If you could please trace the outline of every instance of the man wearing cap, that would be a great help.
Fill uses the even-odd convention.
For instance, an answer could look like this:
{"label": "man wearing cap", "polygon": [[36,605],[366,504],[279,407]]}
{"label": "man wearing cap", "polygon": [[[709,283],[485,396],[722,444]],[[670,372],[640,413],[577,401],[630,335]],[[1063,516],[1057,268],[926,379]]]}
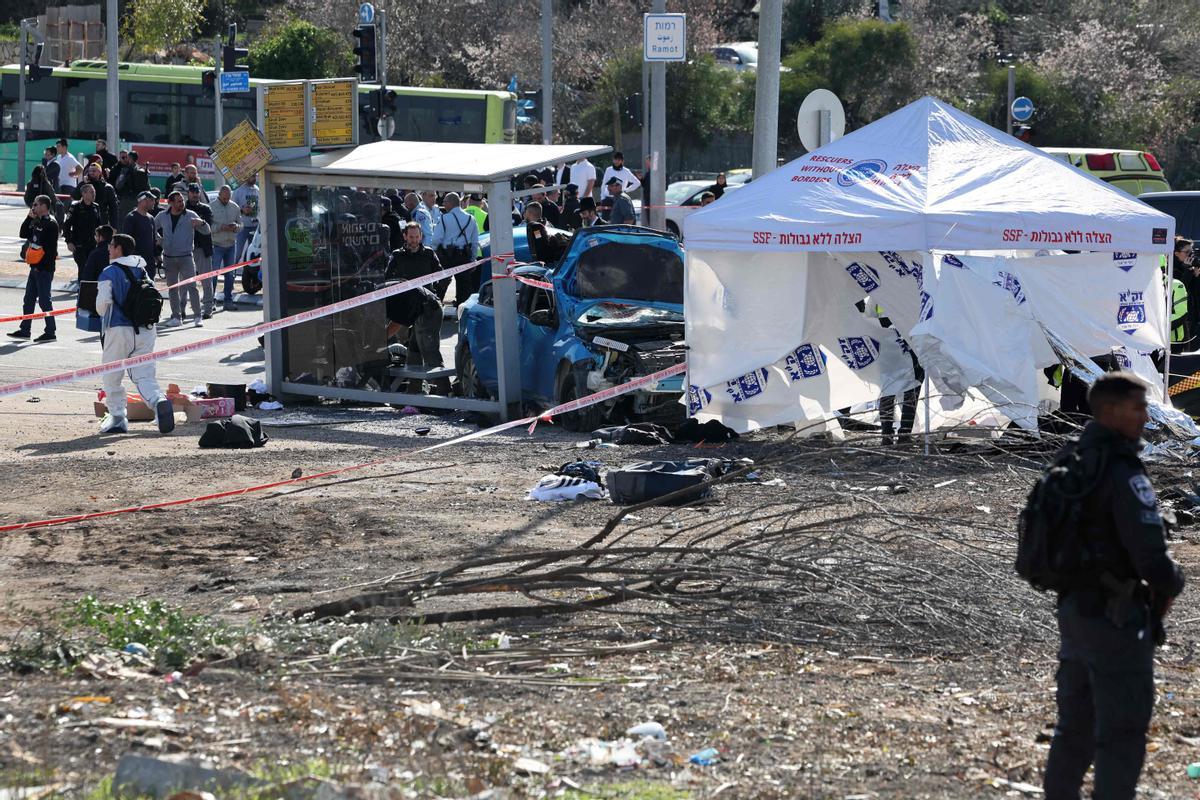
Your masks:
{"label": "man wearing cap", "polygon": [[136,254],[142,258],[146,271],[152,280],[157,273],[157,264],[154,219],[153,213],[157,205],[157,197],[151,190],[144,190],[136,197],[136,207],[124,216],[120,232],[133,238],[136,248]]}
{"label": "man wearing cap", "polygon": [[604,185],[608,186],[612,178],[616,177],[621,180],[624,192],[628,194],[640,189],[641,183],[637,176],[624,163],[624,157],[622,151],[615,151],[612,156],[612,165],[606,168],[603,178]]}
{"label": "man wearing cap", "polygon": [[[194,237],[194,250],[193,259],[197,276],[211,271],[213,251],[213,239],[211,233],[213,229],[213,215],[211,207],[205,202],[207,198],[201,185],[197,183],[189,183],[188,188],[188,197],[185,207],[196,214],[209,226],[208,231],[197,231]],[[199,282],[202,293],[202,319],[211,319],[215,304],[215,280],[210,278]]]}
{"label": "man wearing cap", "polygon": [[625,192],[623,179],[615,175],[608,179],[606,186],[608,196],[612,201],[613,206],[608,220],[612,224],[636,224],[637,219],[631,198]]}

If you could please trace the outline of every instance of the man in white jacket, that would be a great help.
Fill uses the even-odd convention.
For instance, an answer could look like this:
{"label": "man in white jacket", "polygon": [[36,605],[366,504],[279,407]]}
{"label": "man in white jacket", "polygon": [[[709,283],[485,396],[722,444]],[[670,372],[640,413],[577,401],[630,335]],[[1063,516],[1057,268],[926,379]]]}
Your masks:
{"label": "man in white jacket", "polygon": [[[109,363],[152,352],[157,341],[154,325],[139,327],[125,313],[124,306],[133,282],[140,282],[145,276],[144,260],[136,254],[136,244],[132,237],[124,234],[114,235],[109,247],[109,264],[99,275],[96,310],[103,319],[102,338],[102,363]],[[128,369],[129,375],[146,403],[155,409],[159,431],[164,434],[171,433],[175,424],[172,404],[157,383],[155,365],[150,363]],[[102,381],[108,412],[100,423],[100,434],[128,432],[127,409],[127,393],[122,384],[123,372],[117,371],[103,374]]]}

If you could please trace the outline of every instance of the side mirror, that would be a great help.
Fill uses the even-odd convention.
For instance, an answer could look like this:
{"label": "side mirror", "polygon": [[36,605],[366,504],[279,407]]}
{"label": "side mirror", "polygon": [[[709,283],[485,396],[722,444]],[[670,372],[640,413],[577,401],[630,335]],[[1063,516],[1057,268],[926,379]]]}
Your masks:
{"label": "side mirror", "polygon": [[553,324],[553,316],[551,311],[547,309],[539,309],[534,311],[530,314],[529,319],[532,324],[544,327],[551,327]]}

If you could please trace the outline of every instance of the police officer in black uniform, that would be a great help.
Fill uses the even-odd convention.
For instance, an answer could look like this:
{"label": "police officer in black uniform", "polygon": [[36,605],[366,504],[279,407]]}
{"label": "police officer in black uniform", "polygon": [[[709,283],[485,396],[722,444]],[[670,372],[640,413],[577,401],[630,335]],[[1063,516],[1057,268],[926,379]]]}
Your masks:
{"label": "police officer in black uniform", "polygon": [[1081,507],[1080,530],[1092,567],[1080,586],[1059,594],[1058,617],[1061,641],[1057,677],[1058,719],[1045,771],[1045,800],[1078,800],[1083,777],[1089,766],[1094,765],[1094,799],[1105,800],[1133,798],[1145,755],[1146,735],[1154,703],[1153,656],[1155,644],[1162,641],[1162,619],[1185,584],[1182,573],[1167,551],[1164,527],[1153,488],[1138,456],[1139,440],[1148,419],[1145,383],[1129,372],[1112,372],[1097,379],[1087,397],[1095,418],[1086,425],[1077,446],[1082,464],[1090,466],[1097,479]]}

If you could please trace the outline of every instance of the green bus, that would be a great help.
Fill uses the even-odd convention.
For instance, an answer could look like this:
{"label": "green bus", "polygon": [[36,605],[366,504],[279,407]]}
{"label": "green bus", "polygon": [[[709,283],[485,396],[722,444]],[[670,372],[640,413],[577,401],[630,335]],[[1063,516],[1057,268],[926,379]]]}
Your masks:
{"label": "green bus", "polygon": [[[215,135],[214,100],[206,95],[201,81],[207,67],[122,62],[119,66],[121,143],[108,143],[111,151],[134,146],[153,177],[165,177],[172,161],[182,163],[190,154],[210,181],[213,176],[206,152]],[[68,139],[72,153],[92,153],[96,138],[106,137],[107,62],[86,60],[53,69],[51,74],[25,86],[29,117],[25,175],[39,162],[43,149],[62,136]],[[393,139],[473,143],[512,143],[516,141],[516,96],[510,92],[393,86],[396,108]],[[16,182],[19,66],[0,66],[0,185]],[[223,95],[223,126],[227,132],[243,119],[257,120],[255,85],[265,82],[251,78],[251,93]],[[373,117],[365,111],[378,87],[360,85],[360,143],[379,140]]]}

